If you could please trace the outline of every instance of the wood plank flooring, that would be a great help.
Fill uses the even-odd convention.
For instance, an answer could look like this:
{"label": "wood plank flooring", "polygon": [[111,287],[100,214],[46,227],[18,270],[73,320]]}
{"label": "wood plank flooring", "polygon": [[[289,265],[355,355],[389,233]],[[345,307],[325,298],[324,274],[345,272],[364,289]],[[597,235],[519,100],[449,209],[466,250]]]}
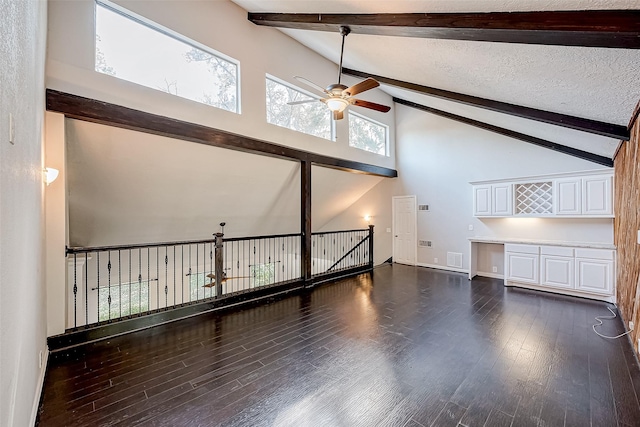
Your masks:
{"label": "wood plank flooring", "polygon": [[[595,315],[608,315],[605,303],[505,287],[498,280],[480,279],[469,282],[463,274],[397,265],[376,268],[373,277],[364,275],[242,311],[204,315],[85,346],[70,352],[51,355],[38,417],[39,426],[425,426],[640,426],[640,368],[627,339],[601,339],[590,329]],[[613,336],[623,330],[621,321],[607,321],[600,331]]]}

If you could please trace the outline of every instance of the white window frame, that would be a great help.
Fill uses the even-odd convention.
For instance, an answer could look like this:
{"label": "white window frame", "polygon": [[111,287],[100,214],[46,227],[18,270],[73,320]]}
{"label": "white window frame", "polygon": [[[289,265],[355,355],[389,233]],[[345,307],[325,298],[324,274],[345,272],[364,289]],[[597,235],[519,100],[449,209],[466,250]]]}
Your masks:
{"label": "white window frame", "polygon": [[[180,97],[185,99],[225,111],[241,114],[241,70],[239,61],[212,48],[196,41],[151,20],[129,10],[108,0],[94,0],[94,31],[93,44],[94,62],[93,66],[94,72],[96,65],[96,42],[97,28],[96,23],[97,11],[97,7],[101,6],[137,23],[159,32],[180,42],[185,43],[195,48],[234,64],[237,68],[236,81],[236,111],[230,111],[187,98]],[[114,76],[115,78],[145,87],[144,85]]]}
{"label": "white window frame", "polygon": [[349,134],[348,136],[349,142],[349,147],[372,154],[386,157],[390,157],[389,136],[389,126],[376,120],[370,118],[359,113],[353,111],[349,108],[347,116],[349,121],[352,115],[360,119],[368,121],[385,129],[385,153],[383,154],[377,153],[357,147],[351,144],[350,125],[348,130]]}
{"label": "white window frame", "polygon": [[[288,82],[270,74],[266,73],[265,78],[274,82],[280,84],[317,100],[320,100],[322,97]],[[331,115],[330,119],[331,125],[331,139],[322,138],[317,136],[281,126],[271,123],[267,122],[268,124],[291,130],[292,131],[304,134],[312,137],[321,138],[319,139],[335,142],[337,137],[336,126],[336,122]],[[265,82],[265,108],[266,106],[266,80]],[[265,112],[265,122],[267,119],[266,110]]]}

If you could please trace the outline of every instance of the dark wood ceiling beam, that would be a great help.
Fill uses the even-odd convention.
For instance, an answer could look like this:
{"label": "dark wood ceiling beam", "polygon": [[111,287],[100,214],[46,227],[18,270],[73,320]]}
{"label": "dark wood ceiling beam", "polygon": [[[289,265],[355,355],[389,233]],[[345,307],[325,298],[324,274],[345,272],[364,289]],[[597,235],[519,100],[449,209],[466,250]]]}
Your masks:
{"label": "dark wood ceiling beam", "polygon": [[458,93],[376,75],[346,68],[342,69],[343,74],[361,78],[372,77],[380,83],[447,100],[510,115],[594,134],[628,141],[630,133],[626,126],[614,124],[557,113],[532,108]]}
{"label": "dark wood ceiling beam", "polygon": [[584,11],[491,12],[487,13],[411,13],[389,14],[333,14],[248,13],[249,20],[258,25],[285,28],[333,32],[339,34],[339,26],[348,26],[352,33],[374,35],[477,41],[552,45],[639,49],[640,45],[640,10],[589,10]]}
{"label": "dark wood ceiling beam", "polygon": [[172,138],[228,149],[278,158],[311,163],[315,165],[353,172],[386,177],[397,177],[397,170],[359,162],[326,156],[268,142],[200,125],[100,101],[58,91],[47,89],[46,94],[46,106],[47,110],[61,113],[70,118]]}
{"label": "dark wood ceiling beam", "polygon": [[609,167],[613,167],[613,160],[609,158],[567,146],[500,127],[454,114],[402,99],[394,97],[393,100],[396,103],[460,122],[489,131],[549,149],[565,154],[586,160]]}

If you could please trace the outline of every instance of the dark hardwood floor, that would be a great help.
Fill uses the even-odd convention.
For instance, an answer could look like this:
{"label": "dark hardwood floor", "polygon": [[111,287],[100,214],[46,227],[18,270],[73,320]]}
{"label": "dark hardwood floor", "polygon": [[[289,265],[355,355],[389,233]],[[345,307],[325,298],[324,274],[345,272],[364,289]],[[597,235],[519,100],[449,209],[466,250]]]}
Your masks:
{"label": "dark hardwood floor", "polygon": [[[39,426],[96,426],[119,425],[168,426],[572,426],[640,426],[640,368],[627,339],[605,340],[592,332],[593,316],[609,314],[605,303],[505,287],[498,280],[482,279],[469,282],[463,274],[396,265],[376,268],[372,279],[368,274],[320,287],[313,291],[241,311],[203,315],[89,345],[68,353],[51,355],[39,415]],[[613,335],[623,330],[621,321],[607,321],[601,331]]]}

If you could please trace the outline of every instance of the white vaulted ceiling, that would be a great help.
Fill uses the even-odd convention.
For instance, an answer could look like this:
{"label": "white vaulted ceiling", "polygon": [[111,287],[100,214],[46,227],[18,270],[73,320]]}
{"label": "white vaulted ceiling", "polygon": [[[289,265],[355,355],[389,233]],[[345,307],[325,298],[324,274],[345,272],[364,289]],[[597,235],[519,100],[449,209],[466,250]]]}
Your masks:
{"label": "white vaulted ceiling", "polygon": [[[344,66],[367,73],[474,96],[621,125],[627,125],[640,95],[640,50],[556,46],[428,39],[350,34],[346,40]],[[614,9],[640,9],[640,0],[545,0],[420,0],[371,1],[357,0],[304,1],[271,0],[232,0],[249,12],[300,13],[413,13],[436,12],[481,12]],[[382,85],[383,90],[394,96],[562,144],[609,157],[613,156],[618,141],[611,139],[482,110]],[[340,35],[327,32],[283,29],[291,37],[334,62],[339,62]],[[326,81],[316,83],[325,84],[335,81],[335,76],[326,76]],[[291,61],[292,75],[296,73],[295,62]]]}

